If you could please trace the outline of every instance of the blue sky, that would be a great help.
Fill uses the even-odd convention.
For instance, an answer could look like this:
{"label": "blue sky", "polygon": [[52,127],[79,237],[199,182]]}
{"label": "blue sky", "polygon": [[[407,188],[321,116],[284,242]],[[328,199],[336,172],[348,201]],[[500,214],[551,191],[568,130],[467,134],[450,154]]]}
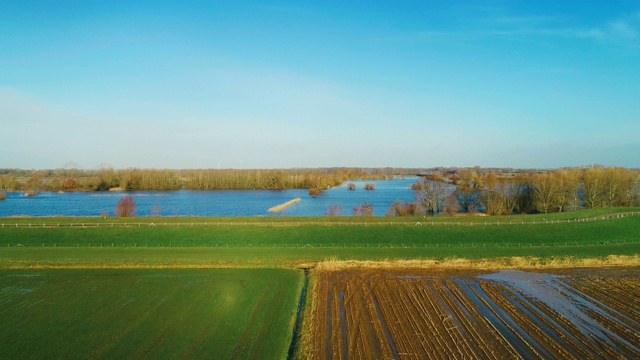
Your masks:
{"label": "blue sky", "polygon": [[114,167],[173,168],[275,168],[335,166],[378,167],[484,166],[549,168],[595,164],[640,167],[640,3],[636,1],[255,1],[0,1],[0,168],[58,168],[71,160],[89,169],[107,161]]}

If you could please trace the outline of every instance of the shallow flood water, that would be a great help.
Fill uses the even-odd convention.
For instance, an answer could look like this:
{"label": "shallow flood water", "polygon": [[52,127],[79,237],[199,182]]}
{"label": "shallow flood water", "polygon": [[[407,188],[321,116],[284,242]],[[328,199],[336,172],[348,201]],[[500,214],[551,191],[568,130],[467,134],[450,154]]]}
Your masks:
{"label": "shallow flood water", "polygon": [[[530,312],[544,320],[548,320],[543,311],[530,302],[526,301],[527,297],[538,301],[573,324],[585,337],[601,341],[620,351],[624,350],[618,344],[640,353],[640,347],[628,341],[612,331],[602,323],[594,318],[605,318],[610,322],[622,327],[626,327],[625,320],[633,320],[608,306],[574,288],[567,280],[567,276],[515,270],[504,270],[495,273],[480,275],[479,278],[499,282],[511,288],[514,294],[523,294],[524,298],[520,297],[520,303],[514,302],[514,304],[524,310],[526,304]],[[571,333],[563,331],[563,336],[572,337]],[[542,327],[546,324],[542,320],[538,325]]]}
{"label": "shallow flood water", "polygon": [[[137,215],[144,216],[156,215],[169,216],[323,216],[331,204],[337,204],[342,207],[343,215],[351,215],[353,207],[364,202],[372,204],[374,208],[374,215],[381,216],[385,214],[392,203],[398,200],[409,202],[414,201],[414,191],[409,187],[417,181],[417,177],[408,177],[404,179],[369,181],[350,181],[336,187],[325,190],[315,197],[308,195],[308,189],[267,190],[210,190],[149,191],[71,192],[66,193],[48,192],[41,192],[37,196],[29,197],[24,196],[24,192],[8,192],[6,200],[0,202],[0,216],[17,216],[21,215],[36,216],[98,216],[105,212],[110,216],[114,215],[115,206],[122,197],[128,195],[133,196],[136,203]],[[300,202],[296,203],[277,213],[268,213],[268,209],[298,197],[302,198]],[[364,184],[370,182],[376,185],[376,190],[364,190]],[[356,184],[356,190],[348,190],[346,185],[350,182]]]}

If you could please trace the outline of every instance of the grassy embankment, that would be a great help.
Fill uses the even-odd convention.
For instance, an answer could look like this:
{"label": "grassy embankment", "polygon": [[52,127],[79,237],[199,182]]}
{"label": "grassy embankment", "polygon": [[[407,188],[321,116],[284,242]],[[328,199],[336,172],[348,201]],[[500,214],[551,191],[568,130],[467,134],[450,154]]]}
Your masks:
{"label": "grassy embankment", "polygon": [[269,225],[273,224],[290,225],[313,223],[323,224],[342,223],[356,224],[401,223],[414,224],[418,222],[425,224],[435,223],[440,224],[447,223],[448,225],[459,224],[510,223],[538,223],[546,221],[568,220],[592,218],[604,215],[640,211],[640,207],[627,207],[623,208],[615,208],[593,209],[567,212],[543,214],[490,216],[438,216],[416,217],[362,217],[352,216],[318,217],[266,216],[240,217],[192,217],[188,216],[154,217],[109,217],[105,218],[97,216],[83,217],[56,216],[52,217],[36,217],[22,216],[0,217],[0,225],[26,225],[31,224],[35,226],[44,224],[51,225],[79,225],[84,224],[88,226],[118,224],[126,224],[133,226],[154,224],[159,225],[163,224],[200,225],[233,224],[239,225],[248,224]]}
{"label": "grassy embankment", "polygon": [[[239,225],[195,226],[85,227],[17,227],[0,228],[0,267],[10,268],[23,267],[233,267],[298,266],[328,258],[362,260],[446,258],[456,257],[472,259],[519,256],[542,257],[572,256],[583,258],[613,255],[633,255],[640,252],[640,217],[636,216],[584,222],[533,224],[519,223],[529,216],[513,217],[511,226],[502,218],[483,218],[489,221],[500,220],[502,225],[477,224],[472,226],[442,225],[413,225],[326,226],[322,224],[291,226],[243,226]],[[578,212],[564,214],[571,219],[603,215],[597,212]],[[378,219],[368,218],[369,223]],[[367,221],[361,218],[353,221]]]}
{"label": "grassy embankment", "polygon": [[286,358],[290,342],[297,300],[304,279],[301,271],[279,269],[187,270],[166,269],[110,270],[0,270],[0,318],[2,322],[0,329],[0,359],[97,359],[136,358],[159,359],[194,358],[254,358],[277,359]]}

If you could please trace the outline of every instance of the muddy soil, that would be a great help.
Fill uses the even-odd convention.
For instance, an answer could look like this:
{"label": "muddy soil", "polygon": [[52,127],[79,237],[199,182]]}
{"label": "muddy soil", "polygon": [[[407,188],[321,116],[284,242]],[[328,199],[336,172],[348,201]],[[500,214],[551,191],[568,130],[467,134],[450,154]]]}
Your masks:
{"label": "muddy soil", "polygon": [[537,271],[513,271],[487,272],[437,269],[395,270],[366,269],[322,272],[318,274],[316,294],[318,305],[314,310],[313,356],[318,359],[468,359],[561,358],[574,359],[607,358],[640,358],[640,268],[568,269]]}

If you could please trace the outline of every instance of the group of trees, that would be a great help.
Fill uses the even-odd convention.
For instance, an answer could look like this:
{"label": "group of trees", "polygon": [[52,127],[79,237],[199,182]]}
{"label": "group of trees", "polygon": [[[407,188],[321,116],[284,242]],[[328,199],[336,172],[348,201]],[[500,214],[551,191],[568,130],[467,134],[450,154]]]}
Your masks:
{"label": "group of trees", "polygon": [[429,214],[446,213],[472,213],[480,211],[490,215],[562,212],[580,208],[596,208],[622,206],[633,206],[638,204],[640,191],[640,171],[632,169],[617,167],[592,166],[584,168],[569,168],[550,171],[522,173],[511,176],[489,172],[483,172],[476,168],[461,169],[454,174],[444,177],[435,172],[423,177],[413,187],[417,194],[417,200]]}
{"label": "group of trees", "polygon": [[[270,189],[303,188],[321,190],[338,185],[349,179],[368,180],[391,178],[397,169],[328,168],[324,169],[257,169],[245,170],[225,169],[221,170],[211,169],[188,169],[184,170],[142,169],[133,168],[123,170],[103,169],[94,171],[73,169],[43,170],[32,171],[8,169],[0,169],[0,190],[67,191],[101,191],[115,188],[125,190],[166,190],[189,189],[207,190],[212,189]],[[403,173],[410,173],[413,169],[403,169]]]}
{"label": "group of trees", "polygon": [[365,202],[363,203],[355,206],[352,210],[353,217],[354,216],[374,216],[374,209],[373,205]]}
{"label": "group of trees", "polygon": [[385,216],[425,216],[425,209],[420,203],[416,202],[412,202],[406,203],[402,201],[395,201],[389,208]]}

